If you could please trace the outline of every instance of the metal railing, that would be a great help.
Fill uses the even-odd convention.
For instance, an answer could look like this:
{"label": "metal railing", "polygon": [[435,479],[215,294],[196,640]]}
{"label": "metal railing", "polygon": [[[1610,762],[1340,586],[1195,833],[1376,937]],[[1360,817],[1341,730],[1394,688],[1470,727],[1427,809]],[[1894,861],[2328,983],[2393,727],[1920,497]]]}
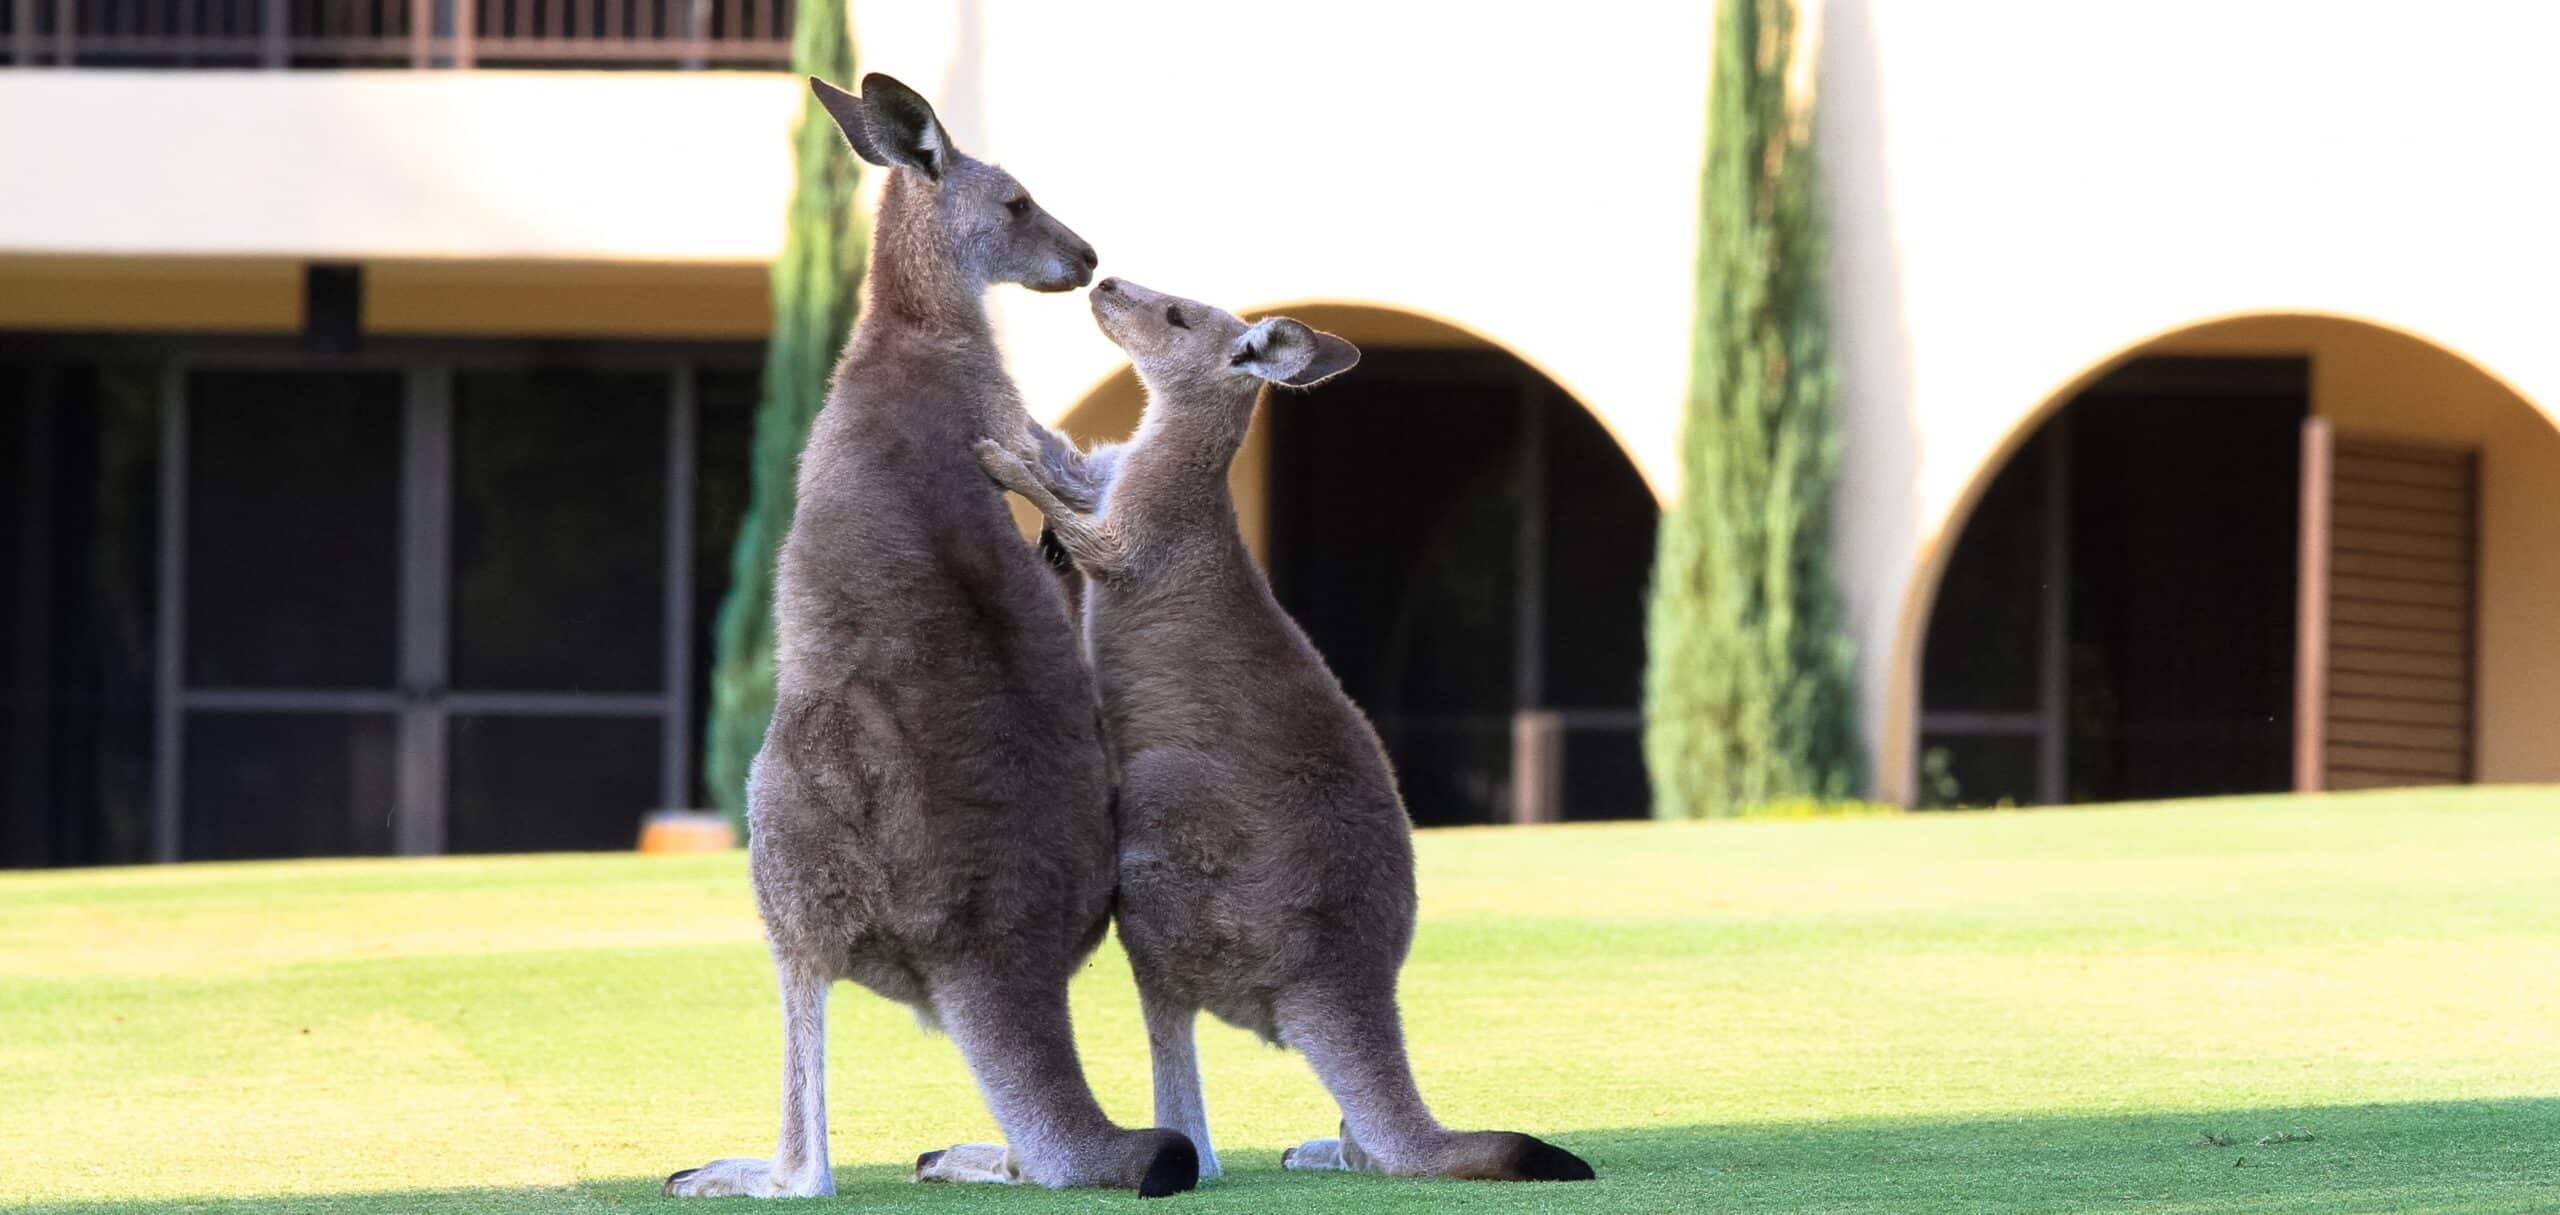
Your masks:
{"label": "metal railing", "polygon": [[67,65],[177,68],[406,67],[416,68],[539,67],[775,68],[788,65],[792,10],[786,0],[0,0],[0,50],[12,66]]}

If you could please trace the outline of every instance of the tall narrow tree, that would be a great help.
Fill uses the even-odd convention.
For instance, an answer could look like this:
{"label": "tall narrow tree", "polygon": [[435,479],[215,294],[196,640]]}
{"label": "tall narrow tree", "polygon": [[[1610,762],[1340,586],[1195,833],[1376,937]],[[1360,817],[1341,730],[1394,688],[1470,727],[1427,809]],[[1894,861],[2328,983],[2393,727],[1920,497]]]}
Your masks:
{"label": "tall narrow tree", "polygon": [[[802,110],[793,132],[795,178],[782,251],[770,272],[773,314],[755,423],[749,503],[733,548],[730,582],[718,618],[704,769],[708,795],[722,812],[744,823],[746,773],[771,717],[775,691],[774,581],[779,548],[792,520],[798,456],[853,318],[867,241],[854,204],[858,167],[818,102],[802,87]],[[850,84],[854,78],[854,57],[846,0],[796,0],[792,72]]]}
{"label": "tall narrow tree", "polygon": [[1854,797],[1864,781],[1855,717],[1853,658],[1829,551],[1831,502],[1838,469],[1839,436],[1823,284],[1826,251],[1814,185],[1808,84],[1790,85],[1798,34],[1791,0],[1718,0],[1713,48],[1691,381],[1681,434],[1682,489],[1659,532],[1649,615],[1645,750],[1660,818],[1732,815],[1776,799]]}

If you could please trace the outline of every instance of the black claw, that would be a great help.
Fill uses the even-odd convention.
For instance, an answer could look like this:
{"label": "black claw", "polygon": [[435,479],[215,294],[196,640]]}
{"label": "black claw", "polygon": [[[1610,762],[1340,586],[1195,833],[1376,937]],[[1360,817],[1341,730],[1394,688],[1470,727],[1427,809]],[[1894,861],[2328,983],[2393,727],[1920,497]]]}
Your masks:
{"label": "black claw", "polygon": [[670,1175],[662,1186],[662,1194],[673,1197],[673,1188],[699,1172],[699,1168],[680,1170]]}
{"label": "black claw", "polygon": [[1199,1161],[1197,1150],[1187,1136],[1168,1131],[1168,1139],[1155,1155],[1139,1185],[1138,1194],[1141,1198],[1158,1198],[1195,1189],[1198,1183]]}
{"label": "black claw", "polygon": [[916,1170],[920,1172],[932,1166],[945,1156],[947,1150],[932,1150],[920,1154],[916,1161]]}
{"label": "black claw", "polygon": [[1535,1181],[1588,1181],[1595,1180],[1596,1174],[1589,1164],[1573,1153],[1557,1146],[1532,1138],[1529,1146],[1519,1157],[1517,1166],[1521,1179]]}

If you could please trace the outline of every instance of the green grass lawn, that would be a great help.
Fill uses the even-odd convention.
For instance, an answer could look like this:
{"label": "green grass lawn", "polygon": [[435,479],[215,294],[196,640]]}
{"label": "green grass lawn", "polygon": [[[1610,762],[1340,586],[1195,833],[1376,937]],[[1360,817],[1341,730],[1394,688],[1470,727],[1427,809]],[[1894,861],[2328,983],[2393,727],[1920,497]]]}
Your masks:
{"label": "green grass lawn", "polygon": [[[1452,1125],[1527,1129],[1582,1152],[1603,1178],[1587,1186],[1495,1186],[1281,1173],[1278,1150],[1333,1126],[1329,1105],[1300,1061],[1220,1025],[1202,1030],[1209,1108],[1228,1176],[1149,1211],[2547,1211],[2560,1209],[2560,789],[2508,789],[1852,820],[1436,832],[1421,839],[1424,921],[1403,989],[1424,1089]],[[226,865],[0,876],[0,1204],[49,1211],[528,1211],[682,1207],[657,1197],[662,1175],[718,1155],[766,1153],[774,1122],[779,1018],[740,859],[606,856]],[[993,1133],[954,1050],[882,1000],[842,987],[834,1004],[831,1098],[841,1203],[899,1210],[1042,1212],[1138,1207],[1127,1195],[908,1185],[916,1152]],[[1126,1122],[1147,1118],[1145,1050],[1123,959],[1106,944],[1074,993],[1086,1064],[1106,1107]],[[2259,1144],[2298,1127],[2310,1141]]]}

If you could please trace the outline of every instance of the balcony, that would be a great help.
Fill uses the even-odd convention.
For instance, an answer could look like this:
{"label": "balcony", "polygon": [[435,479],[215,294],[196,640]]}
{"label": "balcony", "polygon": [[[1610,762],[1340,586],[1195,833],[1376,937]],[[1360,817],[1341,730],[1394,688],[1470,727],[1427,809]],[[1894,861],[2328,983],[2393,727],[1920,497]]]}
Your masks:
{"label": "balcony", "polygon": [[792,9],[784,0],[0,0],[0,48],[8,65],[152,68],[532,68],[777,69],[789,63]]}

